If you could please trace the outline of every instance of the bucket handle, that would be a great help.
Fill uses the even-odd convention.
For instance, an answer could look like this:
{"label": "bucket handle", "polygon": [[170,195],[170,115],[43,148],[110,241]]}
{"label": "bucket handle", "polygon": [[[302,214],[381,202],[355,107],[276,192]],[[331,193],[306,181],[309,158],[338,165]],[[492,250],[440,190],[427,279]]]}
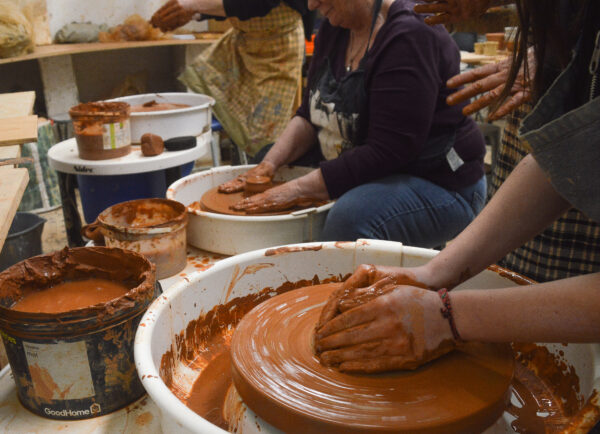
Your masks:
{"label": "bucket handle", "polygon": [[104,237],[100,229],[100,224],[97,220],[90,224],[84,225],[81,229],[81,234],[85,237],[93,241],[97,245],[104,245]]}

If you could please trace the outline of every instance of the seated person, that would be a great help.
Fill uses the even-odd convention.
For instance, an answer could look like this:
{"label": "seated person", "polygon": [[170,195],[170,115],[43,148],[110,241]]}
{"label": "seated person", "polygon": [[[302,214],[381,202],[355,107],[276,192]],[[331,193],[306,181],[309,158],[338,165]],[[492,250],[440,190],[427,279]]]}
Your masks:
{"label": "seated person", "polygon": [[415,2],[407,0],[309,0],[309,8],[318,10],[326,17],[316,38],[315,49],[308,76],[308,87],[301,107],[259,165],[243,175],[221,186],[221,192],[241,191],[247,176],[272,176],[277,169],[286,164],[306,165],[309,155],[321,157],[319,168],[304,176],[241,201],[235,208],[249,212],[262,212],[285,209],[295,204],[337,199],[326,220],[323,235],[324,240],[353,240],[361,237],[400,241],[412,245],[427,247],[439,246],[456,235],[470,223],[484,205],[486,186],[483,170],[484,140],[474,121],[461,113],[462,105],[449,107],[444,100],[451,92],[444,83],[459,72],[459,50],[443,26],[430,27],[412,10]]}

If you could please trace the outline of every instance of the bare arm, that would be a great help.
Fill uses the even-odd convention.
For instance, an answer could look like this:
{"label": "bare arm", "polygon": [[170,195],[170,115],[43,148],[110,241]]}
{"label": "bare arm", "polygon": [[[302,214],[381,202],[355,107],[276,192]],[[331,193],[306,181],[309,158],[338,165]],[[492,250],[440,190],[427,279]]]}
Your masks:
{"label": "bare arm", "polygon": [[457,328],[463,339],[473,341],[502,342],[598,342],[600,338],[600,272],[531,286],[491,290],[468,290],[452,292],[451,296]]}
{"label": "bare arm", "polygon": [[204,14],[208,15],[219,16],[225,17],[226,16],[223,4],[223,0],[178,0],[181,5],[185,9]]}
{"label": "bare arm", "polygon": [[299,116],[294,116],[290,121],[274,145],[265,156],[263,160],[272,164],[276,169],[284,165],[292,162],[306,153],[317,141],[317,135],[315,130],[311,124],[305,119]]}
{"label": "bare arm", "polygon": [[419,280],[426,282],[430,288],[453,287],[475,275],[540,232],[569,208],[570,204],[556,192],[532,156],[527,156],[522,160],[481,213],[462,233],[424,267],[425,277]]}

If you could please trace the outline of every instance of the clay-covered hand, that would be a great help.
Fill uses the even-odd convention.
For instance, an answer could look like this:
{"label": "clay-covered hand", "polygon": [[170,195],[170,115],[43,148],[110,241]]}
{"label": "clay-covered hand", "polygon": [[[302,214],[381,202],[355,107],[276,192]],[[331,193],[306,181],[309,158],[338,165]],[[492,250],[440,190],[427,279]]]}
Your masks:
{"label": "clay-covered hand", "polygon": [[158,28],[163,31],[170,31],[182,26],[189,22],[192,19],[196,12],[191,6],[190,1],[170,0],[157,11],[153,15],[150,21],[153,26]]}
{"label": "clay-covered hand", "polygon": [[245,182],[247,178],[252,177],[265,176],[272,179],[276,169],[275,165],[267,161],[262,161],[261,163],[242,174],[237,176],[235,179],[224,183],[218,186],[218,191],[221,193],[231,194],[232,193],[243,191],[245,186]]}
{"label": "clay-covered hand", "polygon": [[425,4],[417,4],[414,8],[415,13],[428,14],[435,14],[435,15],[425,18],[425,22],[430,25],[443,24],[449,24],[458,23],[472,18],[476,18],[482,15],[489,7],[493,6],[492,0],[420,0],[426,2]]}
{"label": "clay-covered hand", "polygon": [[358,305],[362,304],[383,293],[388,291],[388,284],[399,285],[409,285],[427,289],[429,287],[424,281],[426,280],[422,271],[424,267],[414,268],[407,268],[387,266],[378,266],[366,264],[361,264],[354,272],[344,283],[340,288],[332,293],[321,312],[320,318],[316,326],[317,330],[334,317],[342,312]]}
{"label": "clay-covered hand", "polygon": [[[473,97],[481,94],[483,95],[463,108],[463,114],[469,115],[498,102],[499,98],[503,91],[510,71],[512,59],[507,59],[498,63],[486,65],[463,73],[451,78],[447,83],[448,88],[455,88],[469,83],[469,85],[447,97],[447,104],[455,105],[468,100]],[[519,70],[515,82],[510,91],[510,97],[505,100],[487,116],[491,120],[495,120],[503,117],[531,99],[531,90],[525,72],[524,64]],[[527,59],[527,69],[531,72],[535,70],[536,61],[533,49],[529,48]]]}
{"label": "clay-covered hand", "polygon": [[402,369],[414,369],[454,349],[456,345],[448,322],[441,314],[442,302],[436,292],[410,286],[396,286],[386,289],[384,293],[359,306],[340,314],[323,325],[315,334],[315,350],[321,362],[328,366],[336,366],[340,371],[359,373],[374,373]]}
{"label": "clay-covered hand", "polygon": [[303,192],[299,185],[297,179],[267,190],[262,193],[254,195],[242,200],[231,207],[236,211],[243,211],[249,214],[256,214],[270,212],[278,212],[288,210],[297,207],[321,206],[324,201]]}

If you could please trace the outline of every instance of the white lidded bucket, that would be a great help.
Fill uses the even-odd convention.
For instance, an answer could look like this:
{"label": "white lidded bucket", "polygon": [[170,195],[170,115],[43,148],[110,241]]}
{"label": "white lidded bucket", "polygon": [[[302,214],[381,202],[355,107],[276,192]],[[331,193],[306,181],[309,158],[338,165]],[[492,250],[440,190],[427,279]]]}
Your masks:
{"label": "white lidded bucket", "polygon": [[[184,405],[165,384],[159,373],[162,356],[175,347],[174,338],[185,330],[188,324],[216,306],[236,298],[255,293],[266,287],[276,288],[287,282],[293,282],[318,276],[321,281],[334,276],[343,276],[351,272],[361,263],[409,267],[422,265],[431,259],[438,251],[405,246],[395,242],[368,240],[359,240],[355,242],[337,242],[302,244],[274,249],[258,250],[223,260],[206,271],[188,276],[188,281],[176,284],[154,302],[147,311],[136,334],[134,350],[137,370],[143,385],[161,411],[161,424],[164,432],[191,433],[224,433],[225,431],[210,423]],[[586,404],[587,415],[577,414],[573,420],[584,421],[586,415],[594,421],[599,411],[598,394],[600,387],[600,344],[547,344],[547,348],[554,354],[562,354],[559,358],[576,371],[580,381],[580,393],[586,398],[596,396]],[[509,273],[500,273],[489,268],[461,285],[457,289],[488,289],[516,286]],[[236,433],[281,433],[262,420],[243,403],[241,412],[237,412]],[[181,364],[178,368],[178,388],[191,387],[199,373],[191,371]],[[512,433],[510,416],[506,412],[486,433]]]}
{"label": "white lidded bucket", "polygon": [[[199,210],[189,210],[188,243],[200,249],[221,254],[232,255],[268,247],[319,240],[328,210],[333,206],[333,201],[319,207],[313,207],[283,215],[265,216],[256,215],[248,216],[228,215]],[[187,176],[173,183],[167,190],[167,198],[180,202],[187,206],[194,202],[200,201],[205,192],[244,173],[255,165],[245,165],[243,166],[223,166]],[[278,169],[273,181],[287,181],[304,175],[315,169],[303,167],[285,167]]]}
{"label": "white lidded bucket", "polygon": [[135,144],[141,143],[141,136],[147,133],[151,133],[159,136],[164,140],[176,137],[189,136],[198,136],[210,130],[212,121],[212,107],[215,103],[214,99],[206,95],[193,93],[161,93],[143,94],[116,98],[108,101],[125,102],[132,106],[145,104],[154,100],[158,103],[166,103],[183,104],[191,106],[171,110],[140,112],[130,112],[131,141]]}

